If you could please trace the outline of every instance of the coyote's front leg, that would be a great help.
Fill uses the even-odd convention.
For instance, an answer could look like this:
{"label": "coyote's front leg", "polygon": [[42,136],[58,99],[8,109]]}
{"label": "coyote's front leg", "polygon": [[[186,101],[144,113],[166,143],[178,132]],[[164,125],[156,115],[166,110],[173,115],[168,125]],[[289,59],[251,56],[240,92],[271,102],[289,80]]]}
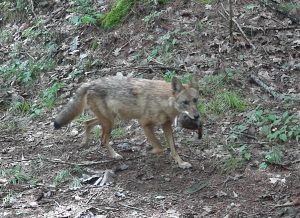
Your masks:
{"label": "coyote's front leg", "polygon": [[179,167],[184,169],[192,167],[192,166],[189,162],[185,162],[181,159],[176,150],[175,147],[172,131],[172,127],[171,124],[173,123],[169,122],[169,121],[162,125],[162,126],[166,140],[169,146],[171,151],[171,155],[176,162],[178,163]]}

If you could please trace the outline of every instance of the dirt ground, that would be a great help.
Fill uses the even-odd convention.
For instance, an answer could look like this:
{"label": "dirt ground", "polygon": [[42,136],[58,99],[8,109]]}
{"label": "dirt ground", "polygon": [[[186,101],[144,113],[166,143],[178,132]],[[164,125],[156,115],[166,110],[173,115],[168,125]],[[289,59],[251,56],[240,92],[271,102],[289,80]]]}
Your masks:
{"label": "dirt ground", "polygon": [[[246,39],[236,26],[234,36],[234,45],[229,44],[228,23],[224,9],[229,6],[221,2],[205,6],[197,1],[173,1],[161,6],[146,7],[138,6],[120,26],[111,30],[105,30],[93,26],[75,27],[66,21],[69,5],[68,1],[48,1],[47,10],[42,10],[42,6],[36,6],[37,15],[47,19],[46,29],[57,34],[55,40],[59,47],[54,55],[60,65],[41,77],[41,83],[33,87],[23,87],[13,83],[4,89],[13,90],[26,98],[37,98],[35,91],[55,78],[68,84],[59,92],[60,97],[53,110],[45,112],[40,118],[32,119],[25,116],[14,117],[6,107],[0,107],[0,121],[4,124],[14,120],[16,128],[7,128],[1,125],[0,146],[1,173],[0,178],[0,196],[3,202],[0,208],[0,217],[80,217],[84,218],[137,217],[187,217],[300,217],[300,142],[292,138],[284,143],[276,141],[269,141],[255,130],[255,137],[240,136],[238,140],[251,145],[250,150],[252,157],[250,161],[228,164],[228,158],[232,155],[228,149],[228,137],[234,125],[245,122],[249,111],[241,112],[229,111],[219,116],[211,114],[203,117],[204,129],[203,138],[199,140],[195,132],[174,127],[174,134],[178,152],[184,160],[190,162],[193,168],[184,170],[179,168],[170,157],[168,148],[160,155],[150,154],[148,144],[142,130],[135,120],[123,124],[124,134],[111,140],[116,151],[124,157],[121,161],[109,158],[105,149],[99,146],[98,139],[92,138],[88,146],[81,146],[83,126],[79,121],[73,122],[67,127],[60,130],[53,130],[53,118],[78,86],[82,82],[103,76],[114,75],[119,71],[125,75],[132,74],[137,77],[163,79],[164,66],[171,66],[191,73],[199,78],[220,73],[230,67],[239,72],[231,84],[226,84],[226,89],[239,89],[242,95],[254,109],[258,106],[283,113],[288,106],[282,101],[276,99],[269,93],[250,79],[251,73],[262,78],[279,93],[285,93],[296,98],[300,91],[299,42],[300,28],[291,18],[255,1],[238,1],[234,5],[235,19],[242,26]],[[158,41],[169,32],[177,42],[171,53],[160,52],[167,64],[156,66],[162,60],[154,59],[149,61],[150,48],[161,45]],[[283,148],[284,158],[282,164],[274,164],[263,170],[259,169],[263,154],[276,143]],[[4,170],[19,165],[36,181],[24,183],[9,183]],[[96,68],[84,69],[84,73],[70,81],[67,76],[78,67],[82,54],[98,60]],[[40,38],[32,42],[16,37],[30,53],[34,51],[34,45],[44,41]],[[147,23],[142,18],[154,10],[163,12],[153,22]],[[1,49],[0,59],[4,62],[9,60],[10,47],[8,42]],[[31,25],[30,21],[5,26],[17,34],[22,25]],[[288,108],[300,118],[300,107],[297,101]],[[165,145],[161,129],[157,128],[156,132]],[[91,50],[91,42],[97,42],[100,46]],[[74,50],[70,51],[69,44],[77,44]],[[2,93],[3,101],[12,100]],[[15,173],[15,177],[21,180],[23,175]],[[146,51],[137,58],[139,50]],[[103,1],[105,5],[109,8],[109,1]],[[81,186],[77,187],[73,184],[80,182]],[[184,75],[183,71],[178,71],[178,75]],[[92,185],[99,179],[99,185]],[[206,96],[201,97],[206,103]]]}

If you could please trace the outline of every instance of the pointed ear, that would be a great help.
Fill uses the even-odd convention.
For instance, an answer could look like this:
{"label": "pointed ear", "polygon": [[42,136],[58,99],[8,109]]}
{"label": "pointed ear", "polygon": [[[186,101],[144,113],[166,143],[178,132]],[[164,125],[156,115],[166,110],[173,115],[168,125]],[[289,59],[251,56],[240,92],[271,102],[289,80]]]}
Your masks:
{"label": "pointed ear", "polygon": [[189,83],[189,87],[192,88],[196,89],[198,91],[199,90],[199,86],[198,81],[196,78],[192,78]]}
{"label": "pointed ear", "polygon": [[172,89],[174,94],[177,94],[183,90],[184,88],[181,82],[177,77],[173,77],[172,80],[171,85],[172,83]]}

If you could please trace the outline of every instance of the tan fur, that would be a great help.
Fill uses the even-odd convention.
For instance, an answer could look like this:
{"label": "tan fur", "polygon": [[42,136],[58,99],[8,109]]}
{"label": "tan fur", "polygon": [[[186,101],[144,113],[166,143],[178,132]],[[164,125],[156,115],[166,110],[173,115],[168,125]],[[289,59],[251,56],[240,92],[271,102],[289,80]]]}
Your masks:
{"label": "tan fur", "polygon": [[128,78],[107,77],[96,80],[92,82],[83,84],[78,90],[75,96],[57,116],[54,122],[55,128],[59,128],[69,123],[77,116],[81,114],[86,107],[90,109],[96,117],[85,122],[85,136],[83,142],[87,143],[91,128],[99,123],[102,128],[101,144],[106,146],[111,156],[118,159],[122,158],[109,144],[109,140],[116,116],[117,117],[124,120],[133,119],[137,119],[144,130],[145,134],[153,148],[152,153],[158,153],[162,152],[162,148],[158,140],[154,134],[154,126],[161,126],[171,151],[171,155],[181,168],[187,168],[192,167],[190,163],[182,161],[176,151],[173,138],[171,125],[175,117],[180,113],[185,113],[192,119],[199,119],[199,114],[197,107],[198,92],[194,83],[184,87],[177,78],[173,78],[172,83],[168,83],[164,81]]}

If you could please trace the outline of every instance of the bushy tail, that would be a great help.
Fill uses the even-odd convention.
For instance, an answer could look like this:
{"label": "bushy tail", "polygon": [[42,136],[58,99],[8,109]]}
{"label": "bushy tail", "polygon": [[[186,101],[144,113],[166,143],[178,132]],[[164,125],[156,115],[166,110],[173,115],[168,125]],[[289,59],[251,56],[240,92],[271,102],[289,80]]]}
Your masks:
{"label": "bushy tail", "polygon": [[82,113],[85,107],[86,103],[86,95],[89,88],[89,84],[84,84],[79,88],[74,96],[67,104],[64,108],[56,117],[54,121],[54,128],[57,129],[61,128],[63,126],[68,124],[69,123],[76,117]]}

